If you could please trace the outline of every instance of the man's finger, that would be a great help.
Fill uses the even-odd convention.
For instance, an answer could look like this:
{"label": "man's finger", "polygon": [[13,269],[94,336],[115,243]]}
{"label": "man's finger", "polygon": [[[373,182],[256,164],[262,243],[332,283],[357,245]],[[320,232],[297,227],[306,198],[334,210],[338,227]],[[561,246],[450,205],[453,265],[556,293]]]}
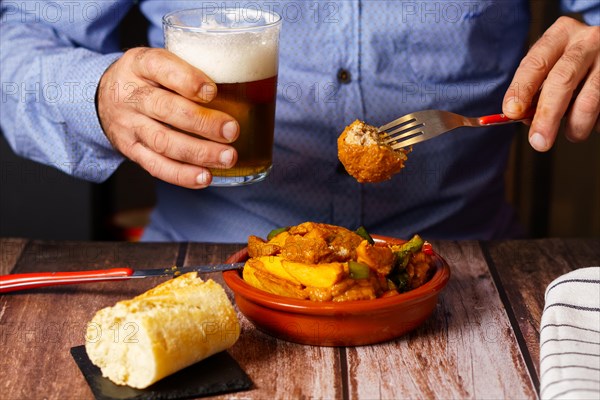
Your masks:
{"label": "man's finger", "polygon": [[230,146],[214,142],[193,137],[187,134],[173,130],[166,126],[149,118],[147,118],[136,130],[136,135],[139,141],[146,147],[154,152],[170,159],[193,165],[214,168],[231,168],[237,162],[237,152]]}
{"label": "man's finger", "polygon": [[223,112],[199,106],[194,102],[162,88],[146,86],[135,90],[129,97],[133,106],[143,114],[153,119],[161,121],[178,129],[196,134],[208,139],[224,143],[230,143],[237,139],[239,132],[239,126],[233,118]]}
{"label": "man's finger", "polygon": [[139,48],[131,50],[132,54],[125,53],[130,57],[133,57],[132,66],[132,72],[152,83],[155,82],[193,101],[208,102],[212,100],[216,95],[217,89],[215,83],[204,73],[165,49],[151,48]]}
{"label": "man's finger", "polygon": [[532,135],[540,135],[531,143],[537,151],[546,151],[553,145],[559,129],[561,119],[565,114],[573,97],[574,91],[587,74],[595,56],[595,52],[585,46],[579,41],[568,47],[549,73],[541,92],[538,104],[531,128]]}
{"label": "man's finger", "polygon": [[574,21],[568,19],[560,18],[555,24],[551,26],[537,42],[533,46],[521,62],[515,74],[503,101],[503,112],[510,118],[517,119],[521,118],[531,105],[541,86],[548,74],[562,55],[568,43],[569,37],[568,31]]}
{"label": "man's finger", "polygon": [[141,166],[153,176],[166,182],[176,185],[192,189],[199,189],[204,188],[209,185],[212,180],[212,176],[207,169],[175,161],[166,157],[156,153],[138,141],[131,149],[130,158]]}
{"label": "man's finger", "polygon": [[[554,142],[562,119],[574,99],[574,93],[584,80],[597,61],[598,43],[593,30],[586,26],[577,22],[572,23],[579,24],[563,54],[548,74],[544,84],[534,118],[532,123],[530,141],[533,147],[540,151],[547,151]],[[589,117],[583,125],[588,126],[593,123],[588,121]],[[580,134],[586,137],[589,131]]]}
{"label": "man's finger", "polygon": [[594,129],[600,113],[600,66],[597,66],[594,70],[590,72],[577,96],[573,102],[570,111],[567,116],[567,121],[565,129],[565,134],[568,139],[574,142],[579,142],[588,138],[590,134]]}

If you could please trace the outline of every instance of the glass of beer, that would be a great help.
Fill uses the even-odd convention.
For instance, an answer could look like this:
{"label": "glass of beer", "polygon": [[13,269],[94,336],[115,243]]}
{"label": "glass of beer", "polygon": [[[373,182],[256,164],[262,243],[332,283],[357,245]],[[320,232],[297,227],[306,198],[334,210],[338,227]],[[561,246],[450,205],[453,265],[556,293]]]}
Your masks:
{"label": "glass of beer", "polygon": [[218,7],[214,3],[209,7],[177,11],[164,15],[163,20],[165,48],[202,71],[217,84],[217,97],[203,106],[223,111],[236,119],[240,127],[240,136],[233,144],[238,153],[238,161],[233,168],[210,168],[213,176],[212,186],[235,186],[258,182],[266,178],[271,169],[274,134],[276,90],[278,69],[279,37],[281,18],[277,13],[256,8]]}

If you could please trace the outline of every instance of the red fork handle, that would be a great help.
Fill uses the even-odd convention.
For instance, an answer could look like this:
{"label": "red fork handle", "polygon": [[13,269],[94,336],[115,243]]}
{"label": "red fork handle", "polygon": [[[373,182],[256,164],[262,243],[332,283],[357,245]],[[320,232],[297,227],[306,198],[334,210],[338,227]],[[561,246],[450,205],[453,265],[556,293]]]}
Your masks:
{"label": "red fork handle", "polygon": [[4,293],[21,290],[43,287],[47,286],[62,285],[113,280],[122,280],[129,279],[135,270],[129,268],[115,268],[111,269],[72,272],[56,272],[34,273],[15,274],[0,276],[0,293]]}
{"label": "red fork handle", "polygon": [[523,121],[524,120],[532,119],[535,112],[535,109],[530,109],[525,115],[524,117],[516,120],[506,117],[505,114],[497,114],[479,117],[478,119],[481,126],[493,125],[510,123]]}

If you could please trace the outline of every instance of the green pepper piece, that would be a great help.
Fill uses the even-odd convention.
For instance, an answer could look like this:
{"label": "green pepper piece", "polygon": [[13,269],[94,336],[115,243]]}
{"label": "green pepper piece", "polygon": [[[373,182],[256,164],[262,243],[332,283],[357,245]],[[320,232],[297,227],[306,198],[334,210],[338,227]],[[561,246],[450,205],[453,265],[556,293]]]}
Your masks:
{"label": "green pepper piece", "polygon": [[368,241],[368,243],[372,245],[375,243],[373,239],[364,227],[365,226],[361,226],[354,232],[358,235],[364,239]]}
{"label": "green pepper piece", "polygon": [[403,292],[407,291],[409,288],[409,278],[408,273],[404,271],[397,274],[394,280],[396,284],[398,292],[402,293]]}
{"label": "green pepper piece", "polygon": [[348,262],[349,271],[351,279],[364,279],[369,278],[370,274],[370,270],[369,266],[352,260]]}
{"label": "green pepper piece", "polygon": [[409,241],[402,244],[398,250],[394,252],[396,259],[395,265],[400,269],[405,268],[409,260],[411,255],[419,252],[422,247],[424,242],[422,238],[418,235],[414,235]]}
{"label": "green pepper piece", "polygon": [[416,253],[420,251],[424,243],[424,240],[418,235],[414,235],[409,241],[403,244],[400,248],[399,252],[407,251],[411,253]]}
{"label": "green pepper piece", "polygon": [[395,258],[396,256],[396,261],[394,265],[399,269],[402,270],[406,267],[410,258],[411,253],[407,251],[396,251],[398,252],[394,252]]}
{"label": "green pepper piece", "polygon": [[267,236],[267,241],[269,241],[279,234],[288,230],[291,227],[287,226],[286,227],[282,227],[271,230]]}

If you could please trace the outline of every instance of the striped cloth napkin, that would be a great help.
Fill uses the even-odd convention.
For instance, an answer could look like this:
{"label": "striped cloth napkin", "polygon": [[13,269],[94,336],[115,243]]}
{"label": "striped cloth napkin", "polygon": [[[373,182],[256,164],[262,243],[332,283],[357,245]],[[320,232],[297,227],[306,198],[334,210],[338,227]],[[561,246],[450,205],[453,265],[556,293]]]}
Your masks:
{"label": "striped cloth napkin", "polygon": [[548,286],[545,295],[545,306],[542,317],[540,335],[540,398],[545,399],[600,399],[600,267],[591,267],[576,270],[559,277]]}

